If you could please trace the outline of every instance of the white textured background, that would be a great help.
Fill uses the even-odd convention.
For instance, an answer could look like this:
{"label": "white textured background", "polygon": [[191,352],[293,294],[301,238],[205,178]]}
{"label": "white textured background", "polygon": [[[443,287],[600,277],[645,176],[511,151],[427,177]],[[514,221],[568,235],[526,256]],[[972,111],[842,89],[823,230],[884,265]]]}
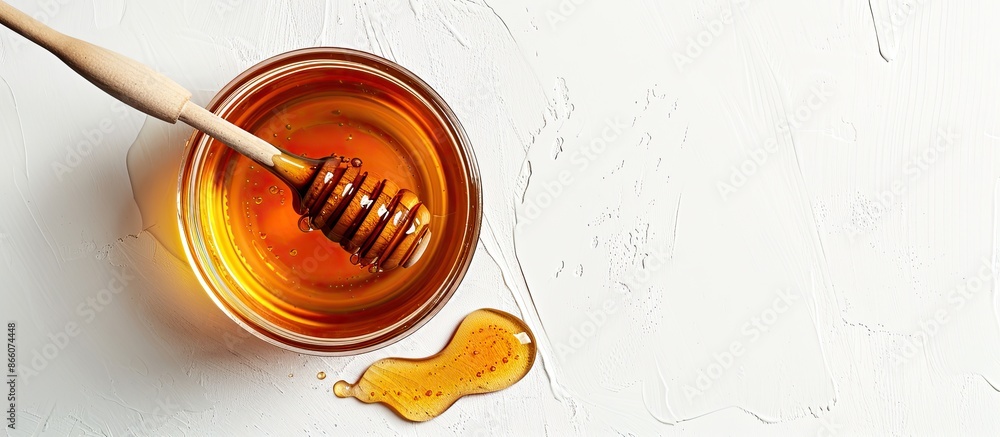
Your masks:
{"label": "white textured background", "polygon": [[[203,104],[232,77],[259,61],[290,49],[326,45],[358,48],[392,59],[424,78],[453,105],[474,143],[485,181],[486,211],[482,240],[469,275],[445,310],[416,334],[387,349],[352,358],[317,358],[281,351],[241,332],[206,298],[174,243],[177,225],[162,199],[174,196],[177,167],[189,128],[165,125],[117,104],[43,51],[2,28],[0,39],[0,321],[17,320],[20,367],[18,435],[707,435],[880,436],[1000,434],[1000,355],[995,280],[1000,136],[997,81],[1000,3],[989,0],[844,0],[832,2],[781,0],[453,0],[263,1],[18,0],[11,3],[56,28],[148,63],[192,90]],[[542,360],[522,382],[500,393],[463,399],[444,415],[420,426],[404,422],[384,408],[333,398],[329,386],[339,378],[353,380],[373,361],[386,355],[425,356],[438,351],[463,315],[485,306],[521,313],[544,346]],[[121,293],[101,292],[125,279]]]}

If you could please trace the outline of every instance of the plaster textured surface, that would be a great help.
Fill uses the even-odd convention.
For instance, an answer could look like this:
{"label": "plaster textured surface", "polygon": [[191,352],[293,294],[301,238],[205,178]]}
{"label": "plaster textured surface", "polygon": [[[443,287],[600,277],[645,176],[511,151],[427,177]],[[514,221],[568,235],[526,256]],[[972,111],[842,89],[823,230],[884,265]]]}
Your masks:
{"label": "plaster textured surface", "polygon": [[[595,0],[367,0],[343,1],[208,0],[12,0],[12,4],[59,30],[143,61],[185,85],[203,105],[231,78],[263,59],[296,48],[330,45],[365,50],[393,60],[421,76],[450,102],[475,145],[485,190],[485,220],[480,246],[467,277],[447,307],[420,331],[387,349],[349,358],[319,358],[282,351],[246,334],[212,305],[183,259],[172,205],[180,156],[190,128],[164,124],[121,105],[12,32],[0,28],[0,319],[18,323],[18,428],[7,435],[648,435],[927,436],[1000,434],[1000,337],[996,283],[1000,189],[998,58],[1000,3],[992,1],[866,0],[809,3],[790,0],[619,1]],[[542,359],[522,382],[500,393],[465,398],[434,421],[416,426],[382,408],[334,398],[329,387],[338,379],[354,380],[371,362],[386,356],[426,356],[439,350],[465,314],[487,306],[518,314],[532,326],[541,345]]]}

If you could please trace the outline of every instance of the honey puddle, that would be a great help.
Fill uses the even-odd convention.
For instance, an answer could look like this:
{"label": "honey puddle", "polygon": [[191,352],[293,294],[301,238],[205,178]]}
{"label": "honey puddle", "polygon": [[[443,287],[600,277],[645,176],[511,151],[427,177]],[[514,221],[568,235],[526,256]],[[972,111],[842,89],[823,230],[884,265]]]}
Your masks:
{"label": "honey puddle", "polygon": [[433,356],[421,359],[388,358],[377,361],[368,368],[356,384],[338,381],[332,389],[339,398],[354,397],[365,403],[383,403],[405,419],[420,422],[432,419],[445,411],[460,398],[466,395],[494,392],[509,387],[524,377],[531,368],[535,360],[536,344],[533,334],[521,319],[505,312],[492,309],[480,309],[469,314],[461,323],[444,349]]}

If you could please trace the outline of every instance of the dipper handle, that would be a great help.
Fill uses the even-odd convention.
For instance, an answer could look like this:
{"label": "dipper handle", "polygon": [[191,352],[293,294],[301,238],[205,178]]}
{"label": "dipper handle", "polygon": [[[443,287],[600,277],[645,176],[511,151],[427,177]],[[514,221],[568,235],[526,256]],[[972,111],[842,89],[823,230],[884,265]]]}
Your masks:
{"label": "dipper handle", "polygon": [[208,134],[263,165],[273,166],[272,157],[281,153],[278,149],[190,101],[191,94],[187,89],[149,67],[125,56],[58,32],[0,0],[0,23],[49,51],[86,79],[115,98],[147,114],[170,123],[176,123],[178,119]]}

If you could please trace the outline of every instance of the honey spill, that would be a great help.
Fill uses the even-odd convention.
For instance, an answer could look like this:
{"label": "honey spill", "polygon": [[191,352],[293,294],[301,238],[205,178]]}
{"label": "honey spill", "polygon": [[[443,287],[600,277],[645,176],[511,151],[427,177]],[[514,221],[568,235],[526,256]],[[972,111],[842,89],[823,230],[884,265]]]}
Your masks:
{"label": "honey spill", "polygon": [[519,318],[502,311],[491,309],[480,309],[468,315],[461,323],[444,349],[433,356],[421,359],[389,358],[377,361],[368,368],[357,383],[351,384],[341,380],[335,383],[333,390],[336,396],[341,398],[354,397],[365,403],[383,403],[403,418],[418,422],[427,421],[443,413],[460,398],[467,395],[494,392],[509,387],[524,377],[532,367],[536,352],[535,339],[528,327]]}
{"label": "honey spill", "polygon": [[322,380],[324,380],[326,377],[327,376],[325,372],[320,371],[320,372],[317,373],[317,379]]}

